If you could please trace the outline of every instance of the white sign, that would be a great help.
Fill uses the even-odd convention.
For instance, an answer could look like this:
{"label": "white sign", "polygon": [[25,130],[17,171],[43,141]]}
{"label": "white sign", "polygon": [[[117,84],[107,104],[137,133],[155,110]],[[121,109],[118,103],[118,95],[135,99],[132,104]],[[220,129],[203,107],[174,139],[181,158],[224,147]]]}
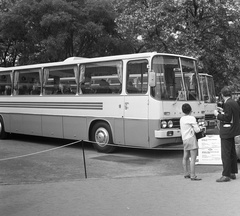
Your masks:
{"label": "white sign", "polygon": [[207,135],[207,136],[198,140],[199,149],[198,150],[198,155],[196,164],[209,164],[220,165],[222,164],[221,155],[221,143],[220,136],[218,135]]}

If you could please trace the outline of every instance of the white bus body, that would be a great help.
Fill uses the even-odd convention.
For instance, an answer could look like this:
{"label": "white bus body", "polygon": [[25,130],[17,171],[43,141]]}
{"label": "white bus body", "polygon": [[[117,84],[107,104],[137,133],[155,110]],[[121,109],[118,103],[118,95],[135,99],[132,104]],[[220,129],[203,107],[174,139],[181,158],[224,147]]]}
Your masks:
{"label": "white bus body", "polygon": [[93,141],[96,149],[102,152],[111,152],[116,148],[109,144],[142,148],[166,148],[175,149],[180,147],[182,142],[181,138],[179,120],[183,114],[181,108],[184,103],[190,103],[194,116],[200,121],[204,121],[204,105],[196,69],[196,60],[190,57],[152,52],[148,53],[134,54],[94,58],[71,58],[61,62],[12,67],[0,69],[0,138],[4,138],[9,133],[14,133],[80,140]]}
{"label": "white bus body", "polygon": [[207,129],[215,128],[217,124],[217,121],[215,116],[213,112],[217,109],[217,105],[216,98],[214,81],[212,76],[208,74],[204,73],[199,73],[200,82],[202,93],[204,98],[205,108],[205,125]]}

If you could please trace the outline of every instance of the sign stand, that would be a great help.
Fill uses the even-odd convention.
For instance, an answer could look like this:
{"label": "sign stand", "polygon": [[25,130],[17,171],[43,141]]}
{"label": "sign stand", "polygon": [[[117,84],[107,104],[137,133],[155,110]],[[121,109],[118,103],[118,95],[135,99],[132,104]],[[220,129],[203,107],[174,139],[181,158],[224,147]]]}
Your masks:
{"label": "sign stand", "polygon": [[221,154],[221,143],[220,136],[218,135],[207,135],[207,136],[198,140],[199,149],[198,150],[198,156],[196,162],[196,164],[201,164],[218,165],[222,165]]}

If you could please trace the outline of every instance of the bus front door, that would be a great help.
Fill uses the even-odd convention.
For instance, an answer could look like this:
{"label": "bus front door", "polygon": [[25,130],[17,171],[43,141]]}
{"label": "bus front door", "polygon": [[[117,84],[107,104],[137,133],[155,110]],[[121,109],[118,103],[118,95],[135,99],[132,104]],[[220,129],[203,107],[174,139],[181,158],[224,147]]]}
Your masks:
{"label": "bus front door", "polygon": [[125,141],[125,145],[136,146],[145,147],[149,147],[148,138],[148,128],[149,123],[148,118],[148,96],[146,96],[140,95],[142,96],[134,95],[129,95],[125,97],[124,108],[124,123]]}

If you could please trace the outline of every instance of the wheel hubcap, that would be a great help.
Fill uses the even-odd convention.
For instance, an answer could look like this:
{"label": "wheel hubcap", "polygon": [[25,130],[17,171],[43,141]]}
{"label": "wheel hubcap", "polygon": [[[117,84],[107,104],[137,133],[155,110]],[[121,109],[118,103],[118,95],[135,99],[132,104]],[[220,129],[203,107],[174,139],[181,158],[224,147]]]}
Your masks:
{"label": "wheel hubcap", "polygon": [[104,128],[100,128],[96,131],[95,136],[96,143],[100,146],[103,147],[107,145],[109,141],[109,136],[108,131]]}

